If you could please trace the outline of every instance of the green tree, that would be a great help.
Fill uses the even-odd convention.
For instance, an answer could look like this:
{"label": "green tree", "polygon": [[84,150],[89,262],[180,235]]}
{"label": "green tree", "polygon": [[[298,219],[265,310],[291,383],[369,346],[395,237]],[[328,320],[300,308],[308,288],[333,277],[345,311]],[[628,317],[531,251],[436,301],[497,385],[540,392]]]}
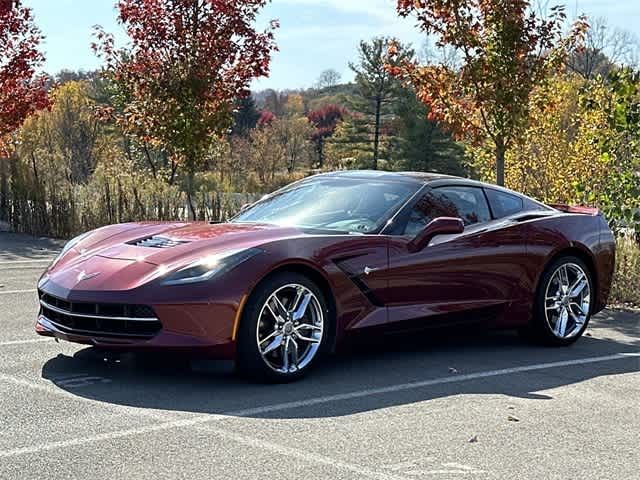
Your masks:
{"label": "green tree", "polygon": [[394,110],[396,117],[396,132],[392,149],[393,156],[398,167],[403,170],[428,171],[457,175],[464,175],[465,152],[463,146],[452,139],[450,135],[441,129],[436,122],[428,119],[428,107],[417,100],[415,91],[403,88],[394,105]]}
{"label": "green tree", "polygon": [[[608,129],[596,130],[597,142],[600,153],[600,161],[605,162],[608,166],[603,189],[599,196],[589,199],[603,209],[606,216],[613,221],[612,228],[631,227],[635,229],[636,237],[640,242],[640,72],[627,68],[612,71],[606,79],[599,79],[588,86],[582,95],[582,105],[588,109],[603,109],[606,115]],[[598,95],[600,88],[607,92],[604,97]]]}
{"label": "green tree", "polygon": [[231,132],[235,135],[246,135],[251,129],[255,128],[261,115],[256,106],[255,101],[251,95],[248,95],[241,98],[236,101],[236,107],[234,111],[234,125]]}
{"label": "green tree", "polygon": [[[372,151],[371,167],[377,169],[380,156],[381,137],[383,133],[383,123],[391,113],[391,107],[398,95],[401,88],[400,82],[389,72],[388,64],[399,65],[413,60],[415,53],[411,48],[399,44],[397,40],[389,38],[377,37],[368,42],[362,41],[359,46],[359,59],[357,64],[350,63],[350,67],[355,73],[355,80],[358,87],[358,93],[350,107],[353,111],[361,113],[369,125],[371,131]],[[396,45],[395,56],[392,60],[388,56],[388,48],[392,43]]]}

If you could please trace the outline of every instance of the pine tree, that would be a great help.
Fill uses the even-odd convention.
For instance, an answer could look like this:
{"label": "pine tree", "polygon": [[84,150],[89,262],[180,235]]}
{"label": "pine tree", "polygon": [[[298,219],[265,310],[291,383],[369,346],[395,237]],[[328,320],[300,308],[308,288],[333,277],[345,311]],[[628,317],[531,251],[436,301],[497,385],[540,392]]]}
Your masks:
{"label": "pine tree", "polygon": [[377,170],[381,152],[382,137],[384,133],[384,124],[393,119],[392,105],[397,98],[402,87],[399,81],[389,73],[389,64],[388,49],[391,44],[397,45],[397,53],[392,61],[394,65],[411,60],[416,53],[408,46],[402,46],[396,39],[377,37],[368,42],[362,41],[359,46],[359,60],[357,64],[350,63],[350,67],[356,75],[355,79],[358,90],[350,109],[361,114],[368,125],[371,138],[371,167]]}
{"label": "pine tree", "polygon": [[256,106],[255,101],[251,95],[248,95],[237,100],[236,110],[234,112],[234,125],[232,129],[232,134],[236,135],[245,136],[251,129],[255,128],[261,115]]}
{"label": "pine tree", "polygon": [[427,171],[443,173],[454,175],[464,175],[464,148],[439,127],[437,122],[428,119],[428,108],[421,102],[417,100],[415,91],[408,89],[403,89],[394,105],[394,111],[396,115],[396,135],[393,139],[392,152],[398,169],[417,171]]}

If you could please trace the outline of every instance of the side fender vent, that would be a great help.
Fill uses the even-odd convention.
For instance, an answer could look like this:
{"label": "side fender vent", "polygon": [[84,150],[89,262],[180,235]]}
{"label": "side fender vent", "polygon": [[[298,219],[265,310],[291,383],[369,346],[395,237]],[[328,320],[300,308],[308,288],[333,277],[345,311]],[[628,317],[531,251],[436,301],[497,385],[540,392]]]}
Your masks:
{"label": "side fender vent", "polygon": [[334,260],[334,264],[347,276],[367,299],[371,304],[377,307],[385,306],[369,287],[360,274],[359,274],[348,267],[347,262],[350,259],[360,257],[361,255],[353,256]]}

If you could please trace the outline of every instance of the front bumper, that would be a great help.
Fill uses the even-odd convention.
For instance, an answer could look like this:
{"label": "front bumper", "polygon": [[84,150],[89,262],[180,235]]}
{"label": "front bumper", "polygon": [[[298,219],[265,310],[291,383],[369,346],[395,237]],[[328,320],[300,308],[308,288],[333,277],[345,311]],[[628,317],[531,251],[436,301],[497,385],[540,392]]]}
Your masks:
{"label": "front bumper", "polygon": [[[106,349],[133,351],[171,351],[197,356],[226,359],[235,359],[235,342],[234,333],[240,313],[239,308],[240,302],[230,298],[195,300],[191,294],[185,303],[177,302],[176,290],[168,299],[156,298],[164,292],[139,292],[137,296],[129,292],[85,292],[74,290],[65,291],[50,280],[39,286],[40,309],[35,329],[38,334],[76,343],[99,346]],[[129,312],[128,306],[148,306],[153,312],[145,317],[123,316],[122,305]],[[155,319],[157,325],[150,326]]]}

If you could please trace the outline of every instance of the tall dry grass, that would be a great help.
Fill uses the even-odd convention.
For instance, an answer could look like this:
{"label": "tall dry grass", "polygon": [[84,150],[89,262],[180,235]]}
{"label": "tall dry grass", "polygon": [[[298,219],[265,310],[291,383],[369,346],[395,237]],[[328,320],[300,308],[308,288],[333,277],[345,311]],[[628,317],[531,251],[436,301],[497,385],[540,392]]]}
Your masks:
{"label": "tall dry grass", "polygon": [[629,235],[618,237],[617,245],[616,268],[612,290],[610,303],[617,306],[630,306],[640,307],[640,243]]}

